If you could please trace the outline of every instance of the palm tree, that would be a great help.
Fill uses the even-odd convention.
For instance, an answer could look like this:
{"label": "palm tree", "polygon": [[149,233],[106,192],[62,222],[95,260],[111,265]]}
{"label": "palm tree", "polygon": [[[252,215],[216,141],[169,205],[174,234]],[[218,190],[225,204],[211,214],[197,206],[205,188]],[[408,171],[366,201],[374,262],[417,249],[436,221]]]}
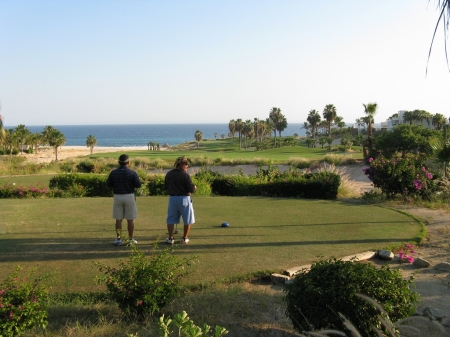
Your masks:
{"label": "palm tree", "polygon": [[441,114],[437,113],[436,114],[432,116],[432,126],[433,124],[436,130],[441,130],[444,125],[446,124],[447,120],[445,116]]}
{"label": "palm tree", "polygon": [[316,138],[317,129],[321,121],[321,117],[318,111],[314,109],[312,110],[310,110],[308,115],[307,120],[310,124],[312,136],[312,138]]}
{"label": "palm tree", "polygon": [[95,136],[89,134],[86,140],[86,146],[90,148],[91,155],[92,153],[93,155],[93,150],[94,146],[98,144],[98,143]]}
{"label": "palm tree", "polygon": [[[450,0],[438,0],[437,8],[439,13],[438,19],[436,24],[432,38],[432,39],[429,50],[427,63],[426,72],[427,74],[428,66],[428,62],[430,58],[432,48],[435,36],[436,36],[437,29],[441,21],[442,23],[443,21],[444,31],[444,41],[446,41],[447,37],[447,32],[449,28],[450,16]],[[445,54],[447,62],[447,66],[448,64],[447,51],[447,46],[446,42],[444,43],[445,49]]]}
{"label": "palm tree", "polygon": [[281,140],[281,132],[285,130],[286,129],[288,124],[285,116],[281,114],[280,118],[277,124],[276,125],[276,129],[279,133],[279,137]]}
{"label": "palm tree", "polygon": [[58,148],[63,145],[65,144],[66,140],[65,136],[58,130],[52,127],[49,127],[51,131],[50,132],[47,136],[47,140],[49,145],[55,149],[55,161],[58,161]]}
{"label": "palm tree", "polygon": [[195,135],[194,135],[197,142],[197,150],[199,147],[199,143],[202,139],[203,135],[201,131],[199,130],[198,129],[195,133]]}
{"label": "palm tree", "polygon": [[434,138],[430,140],[429,144],[432,149],[434,154],[438,160],[439,161],[443,163],[444,178],[445,177],[446,177],[447,166],[450,161],[450,138],[447,138],[447,131],[448,125],[444,125],[444,135],[443,139]]}
{"label": "palm tree", "polygon": [[4,128],[3,117],[4,116],[0,115],[0,145],[1,147],[4,143],[6,136],[6,132]]}
{"label": "palm tree", "polygon": [[272,124],[272,130],[274,133],[274,145],[276,148],[276,133],[278,126],[278,124],[284,116],[281,113],[281,109],[279,108],[273,107],[270,112],[269,115],[269,119],[271,120]]}
{"label": "palm tree", "polygon": [[415,116],[413,112],[414,111],[405,111],[403,114],[403,120],[406,124],[406,121],[407,123],[408,121],[411,126],[415,118]]}
{"label": "palm tree", "polygon": [[241,144],[242,132],[244,125],[242,119],[237,119],[235,125],[235,129],[237,133],[238,131],[239,141],[239,148],[241,148]]}
{"label": "palm tree", "polygon": [[23,124],[19,124],[14,130],[15,138],[17,142],[17,144],[21,153],[23,153],[23,147],[27,142],[27,140],[29,136],[31,133]]}
{"label": "palm tree", "polygon": [[232,146],[234,146],[234,136],[236,132],[236,122],[233,118],[231,121],[230,119],[229,125],[228,125],[230,133],[232,136]]}
{"label": "palm tree", "polygon": [[328,135],[331,136],[331,126],[337,115],[336,108],[333,104],[327,104],[324,109],[323,112],[323,117],[327,123],[328,127]]}
{"label": "palm tree", "polygon": [[368,146],[369,150],[372,150],[372,124],[373,120],[378,108],[377,103],[374,102],[366,104],[363,104],[365,113],[368,118]]}

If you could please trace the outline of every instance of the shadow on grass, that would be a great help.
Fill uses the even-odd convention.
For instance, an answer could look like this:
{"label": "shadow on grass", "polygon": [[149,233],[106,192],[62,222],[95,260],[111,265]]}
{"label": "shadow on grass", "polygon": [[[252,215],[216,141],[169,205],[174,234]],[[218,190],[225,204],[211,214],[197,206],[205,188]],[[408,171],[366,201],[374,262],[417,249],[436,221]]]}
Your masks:
{"label": "shadow on grass", "polygon": [[[105,240],[98,239],[94,240],[74,242],[73,239],[48,239],[6,239],[0,240],[0,262],[43,261],[80,260],[121,258],[127,258],[130,250],[127,246],[116,247],[113,243],[105,243]],[[194,245],[182,246],[176,251],[180,253],[199,254],[197,253],[206,254],[210,251],[215,254],[218,249],[222,251],[231,249],[254,248],[267,248],[317,246],[362,244],[385,245],[392,243],[396,243],[409,240],[411,238],[398,238],[392,239],[382,238],[375,238],[373,239],[326,240],[320,241],[291,241],[269,242],[221,243],[209,243],[205,244],[200,242]],[[153,249],[153,243],[139,245],[140,249],[145,251]],[[166,248],[165,243],[160,243],[160,249]],[[212,236],[210,242],[215,241]],[[204,237],[201,241],[205,242]]]}

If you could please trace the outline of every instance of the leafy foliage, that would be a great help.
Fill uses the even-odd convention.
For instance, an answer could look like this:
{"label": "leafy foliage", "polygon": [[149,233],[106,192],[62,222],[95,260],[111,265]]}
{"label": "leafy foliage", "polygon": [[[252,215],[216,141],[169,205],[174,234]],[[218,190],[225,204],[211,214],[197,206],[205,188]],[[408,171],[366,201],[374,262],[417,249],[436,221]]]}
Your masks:
{"label": "leafy foliage", "polygon": [[178,328],[178,332],[177,336],[196,337],[206,337],[210,336],[215,337],[219,337],[223,336],[229,332],[225,328],[218,326],[215,327],[214,331],[212,331],[213,335],[210,335],[211,327],[205,323],[200,327],[194,324],[185,311],[183,311],[175,315],[173,319],[169,317],[165,318],[163,314],[159,320],[159,329],[160,337],[169,337],[173,335],[173,331],[170,331],[170,326],[173,325]]}
{"label": "leafy foliage", "polygon": [[403,279],[400,270],[392,270],[386,265],[378,269],[371,264],[331,259],[327,261],[321,261],[314,263],[309,271],[304,270],[297,274],[293,282],[287,286],[285,300],[287,304],[286,314],[291,320],[296,330],[301,332],[317,329],[332,329],[345,330],[345,326],[339,314],[343,315],[356,326],[364,336],[376,336],[373,327],[382,328],[377,308],[368,302],[360,298],[357,294],[363,294],[371,298],[382,306],[391,320],[395,321],[409,316],[415,311],[414,306],[418,299],[418,294],[410,290],[410,285],[413,281],[412,275],[408,280]]}
{"label": "leafy foliage", "polygon": [[105,175],[97,174],[85,174],[72,173],[68,174],[60,174],[50,179],[49,186],[52,189],[56,189],[55,188],[74,193],[75,194],[68,193],[72,196],[103,197],[112,196],[112,190],[106,186],[106,181],[107,177]]}
{"label": "leafy foliage", "polygon": [[380,156],[374,160],[370,157],[369,161],[371,166],[363,171],[373,183],[374,187],[381,189],[388,199],[393,198],[395,194],[400,194],[406,199],[412,198],[429,199],[436,192],[438,188],[435,182],[436,175],[429,171],[423,160],[420,156],[408,156],[402,159],[392,158],[390,159]]}
{"label": "leafy foliage", "polygon": [[41,283],[49,278],[48,274],[41,277],[38,277],[33,280],[28,280],[36,270],[31,270],[24,278],[20,278],[19,271],[20,273],[20,265],[0,286],[0,336],[7,337],[19,336],[29,329],[34,326],[45,328],[48,323],[48,315],[47,311],[48,301],[48,286]]}
{"label": "leafy foliage", "polygon": [[134,245],[131,246],[131,250],[128,262],[120,261],[118,268],[105,265],[99,262],[95,263],[104,275],[97,278],[100,283],[106,283],[107,289],[111,297],[127,317],[134,317],[142,318],[148,315],[153,315],[179,294],[180,290],[180,283],[183,277],[187,275],[187,271],[185,267],[190,265],[195,258],[180,258],[171,254],[173,248],[166,248],[160,251],[156,243],[148,257]]}

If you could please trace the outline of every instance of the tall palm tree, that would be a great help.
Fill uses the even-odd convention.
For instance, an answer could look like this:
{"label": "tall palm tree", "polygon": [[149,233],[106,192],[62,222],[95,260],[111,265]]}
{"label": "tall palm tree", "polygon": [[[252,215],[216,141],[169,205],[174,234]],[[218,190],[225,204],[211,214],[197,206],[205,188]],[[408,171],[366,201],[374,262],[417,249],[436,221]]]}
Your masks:
{"label": "tall palm tree", "polygon": [[376,114],[378,106],[376,102],[372,102],[367,104],[363,104],[364,108],[364,112],[368,118],[368,146],[369,150],[372,150],[373,145],[371,144],[373,143],[372,136],[373,132],[372,127],[372,123],[374,119],[374,115]]}
{"label": "tall palm tree", "polygon": [[433,124],[436,130],[441,130],[444,125],[446,124],[447,120],[445,116],[441,114],[437,113],[436,114],[432,116],[432,126]]}
{"label": "tall palm tree", "polygon": [[17,144],[21,153],[23,153],[23,146],[26,145],[27,141],[28,138],[31,133],[23,124],[19,124],[14,130],[15,138],[17,142]]}
{"label": "tall palm tree", "polygon": [[234,136],[236,132],[236,122],[233,118],[231,121],[230,119],[229,125],[228,125],[230,133],[232,136],[232,146],[234,146]]}
{"label": "tall palm tree", "polygon": [[284,116],[282,115],[281,110],[280,108],[274,107],[273,107],[269,113],[269,118],[272,122],[272,130],[274,133],[274,145],[276,148],[276,134],[279,122],[281,121]]}
{"label": "tall palm tree", "polygon": [[199,142],[202,140],[203,136],[202,132],[200,130],[196,130],[195,134],[194,135],[197,142],[197,150],[199,147]]}
{"label": "tall palm tree", "polygon": [[89,134],[86,140],[86,146],[90,148],[90,153],[93,154],[93,150],[94,146],[98,144],[98,143],[95,136]]}
{"label": "tall palm tree", "polygon": [[0,115],[0,145],[2,145],[5,137],[6,136],[6,132],[4,128],[4,126],[3,119],[4,119],[2,115]]}
{"label": "tall palm tree", "polygon": [[54,148],[55,152],[55,161],[58,161],[58,148],[63,145],[65,144],[66,140],[65,136],[58,130],[52,127],[51,127],[50,131],[51,130],[49,134],[47,134],[47,140],[49,145]]}
{"label": "tall palm tree", "polygon": [[236,132],[238,132],[239,140],[239,148],[241,148],[242,144],[241,145],[242,135],[242,131],[244,126],[244,122],[240,118],[236,120],[235,127]]}
{"label": "tall palm tree", "polygon": [[447,33],[449,28],[450,18],[450,0],[438,0],[438,3],[437,7],[439,14],[434,31],[430,45],[428,56],[426,71],[427,74],[428,66],[428,61],[429,61],[433,44],[436,34],[438,27],[439,26],[441,22],[443,22],[444,32],[444,38],[445,54],[447,62],[447,67],[448,65],[447,48],[447,42],[446,44],[447,37]]}
{"label": "tall palm tree", "polygon": [[415,116],[413,112],[414,111],[405,111],[403,114],[403,120],[406,124],[406,121],[407,123],[408,121],[411,126],[415,118]]}
{"label": "tall palm tree", "polygon": [[321,117],[318,111],[314,109],[313,109],[311,110],[310,110],[308,115],[307,120],[310,124],[311,128],[312,138],[316,138],[317,129],[321,121]]}
{"label": "tall palm tree", "polygon": [[326,122],[327,122],[328,126],[328,135],[331,136],[331,126],[337,115],[336,108],[333,104],[327,104],[324,109],[323,112],[323,117]]}

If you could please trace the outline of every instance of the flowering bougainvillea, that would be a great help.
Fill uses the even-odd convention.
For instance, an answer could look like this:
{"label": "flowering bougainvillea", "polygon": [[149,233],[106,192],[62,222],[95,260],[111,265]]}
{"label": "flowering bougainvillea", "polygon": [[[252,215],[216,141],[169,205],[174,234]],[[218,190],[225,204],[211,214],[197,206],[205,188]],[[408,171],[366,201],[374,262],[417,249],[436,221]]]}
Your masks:
{"label": "flowering bougainvillea", "polygon": [[406,200],[419,198],[422,199],[429,199],[438,190],[434,180],[435,176],[425,165],[420,156],[408,156],[405,158],[394,158],[388,159],[382,156],[375,159],[369,158],[370,167],[362,169],[376,188],[380,188],[387,198],[392,198],[397,194],[402,195]]}

